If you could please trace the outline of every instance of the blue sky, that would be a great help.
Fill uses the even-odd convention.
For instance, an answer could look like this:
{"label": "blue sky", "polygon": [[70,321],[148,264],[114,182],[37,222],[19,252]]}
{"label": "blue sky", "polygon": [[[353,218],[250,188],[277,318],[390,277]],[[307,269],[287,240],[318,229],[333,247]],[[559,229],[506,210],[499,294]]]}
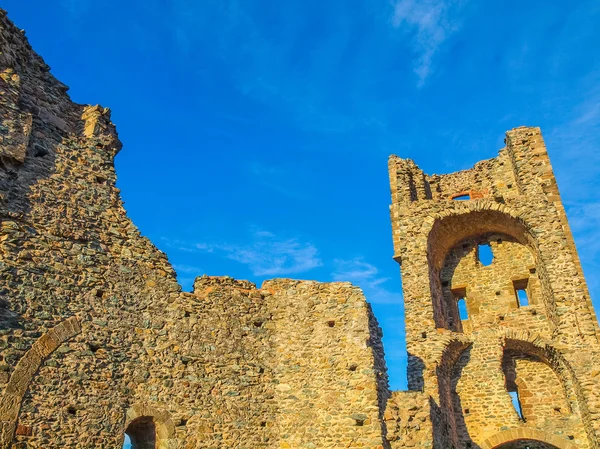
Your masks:
{"label": "blue sky", "polygon": [[116,159],[118,182],[130,217],[173,262],[184,289],[189,290],[196,274],[228,275],[258,283],[273,277],[352,281],[363,288],[383,328],[386,354],[393,389],[406,387],[401,286],[398,266],[392,259],[387,158],[390,153],[414,159],[427,173],[445,173],[467,168],[479,160],[494,157],[503,144],[504,130],[523,125],[542,127],[596,307],[600,306],[600,199],[600,27],[600,2],[572,1],[315,0],[272,2],[261,0],[101,0],[2,0],[1,4],[51,66],[54,75],[69,86],[74,101],[111,107],[124,147]]}

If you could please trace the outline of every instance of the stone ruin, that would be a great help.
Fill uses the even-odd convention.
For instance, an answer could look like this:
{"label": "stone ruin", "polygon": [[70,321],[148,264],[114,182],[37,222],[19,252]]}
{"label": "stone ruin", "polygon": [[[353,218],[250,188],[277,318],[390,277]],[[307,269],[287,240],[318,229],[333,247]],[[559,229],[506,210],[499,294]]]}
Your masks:
{"label": "stone ruin", "polygon": [[[391,214],[396,261],[402,265],[407,334],[409,391],[389,391],[380,329],[360,289],[350,284],[274,279],[261,286],[227,277],[198,277],[191,293],[182,292],[167,257],[142,236],[126,215],[115,181],[113,159],[121,147],[108,108],[73,104],[66,90],[2,10],[0,20],[0,448],[121,448],[127,432],[135,449],[245,448],[484,449],[597,448],[600,435],[600,362],[599,329],[540,130],[522,127],[506,132],[506,146],[496,158],[478,163],[473,169],[442,176],[427,176],[411,161],[392,156],[389,163],[392,198]],[[483,260],[491,250],[493,261]]]}

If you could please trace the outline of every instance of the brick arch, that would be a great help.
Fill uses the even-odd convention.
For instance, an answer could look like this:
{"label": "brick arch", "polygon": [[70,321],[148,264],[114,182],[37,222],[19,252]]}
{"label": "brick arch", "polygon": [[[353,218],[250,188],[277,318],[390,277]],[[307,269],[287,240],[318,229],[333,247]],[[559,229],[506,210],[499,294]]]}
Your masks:
{"label": "brick arch", "polygon": [[31,347],[18,362],[0,399],[0,448],[8,448],[12,441],[16,428],[22,401],[33,378],[44,360],[49,356],[62,344],[81,332],[80,323],[76,317],[71,317],[49,330],[35,341]]}
{"label": "brick arch", "polygon": [[132,422],[141,418],[151,418],[156,428],[156,439],[157,449],[177,449],[178,445],[175,430],[175,426],[168,411],[154,407],[146,403],[136,403],[129,408],[126,413],[126,417],[124,425],[124,432]]}
{"label": "brick arch", "polygon": [[524,428],[512,429],[498,433],[488,438],[480,444],[480,449],[493,449],[510,442],[521,440],[532,440],[541,442],[552,445],[559,449],[578,449],[575,445],[569,441],[561,437],[546,431],[533,428]]}

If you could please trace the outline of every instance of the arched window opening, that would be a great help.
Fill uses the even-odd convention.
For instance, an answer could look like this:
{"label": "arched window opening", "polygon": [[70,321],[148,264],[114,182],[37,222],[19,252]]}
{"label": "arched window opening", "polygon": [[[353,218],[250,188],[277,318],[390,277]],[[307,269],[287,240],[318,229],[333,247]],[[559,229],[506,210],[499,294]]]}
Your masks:
{"label": "arched window opening", "polygon": [[457,306],[460,319],[462,321],[468,320],[469,318],[466,300],[464,299],[466,298],[462,297],[457,300]]}
{"label": "arched window opening", "polygon": [[479,244],[477,254],[478,260],[483,266],[487,266],[491,265],[494,259],[494,255],[490,244]]}
{"label": "arched window opening", "polygon": [[524,307],[529,306],[529,297],[527,292],[528,284],[528,279],[513,281],[513,284],[518,307]]}
{"label": "arched window opening", "polygon": [[126,434],[125,442],[123,448],[132,449],[156,449],[156,427],[152,417],[142,416],[132,421],[127,428],[125,432]]}

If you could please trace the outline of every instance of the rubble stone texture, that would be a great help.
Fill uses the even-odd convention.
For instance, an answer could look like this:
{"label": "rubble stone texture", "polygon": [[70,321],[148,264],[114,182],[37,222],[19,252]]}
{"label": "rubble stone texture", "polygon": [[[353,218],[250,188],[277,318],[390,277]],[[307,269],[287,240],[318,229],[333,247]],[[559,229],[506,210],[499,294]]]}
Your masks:
{"label": "rubble stone texture", "polygon": [[[275,279],[261,286],[227,277],[197,277],[192,293],[182,292],[166,256],[145,239],[127,217],[115,181],[113,160],[121,146],[108,109],[72,103],[66,90],[2,10],[0,24],[0,448],[121,448],[126,432],[136,449],[254,448],[335,449],[460,448],[597,448],[600,420],[598,327],[539,129],[522,127],[508,132],[506,146],[497,158],[480,163],[471,170],[444,176],[426,176],[410,161],[390,158],[395,259],[402,263],[409,356],[409,391],[389,392],[380,329],[360,289],[349,284]],[[490,244],[494,261],[485,267],[478,259],[482,244]],[[456,301],[464,299],[469,316],[461,321]],[[512,405],[509,392],[519,396],[522,419]],[[451,197],[468,191],[471,200],[456,202]],[[528,305],[518,301],[517,289],[528,293]]]}

